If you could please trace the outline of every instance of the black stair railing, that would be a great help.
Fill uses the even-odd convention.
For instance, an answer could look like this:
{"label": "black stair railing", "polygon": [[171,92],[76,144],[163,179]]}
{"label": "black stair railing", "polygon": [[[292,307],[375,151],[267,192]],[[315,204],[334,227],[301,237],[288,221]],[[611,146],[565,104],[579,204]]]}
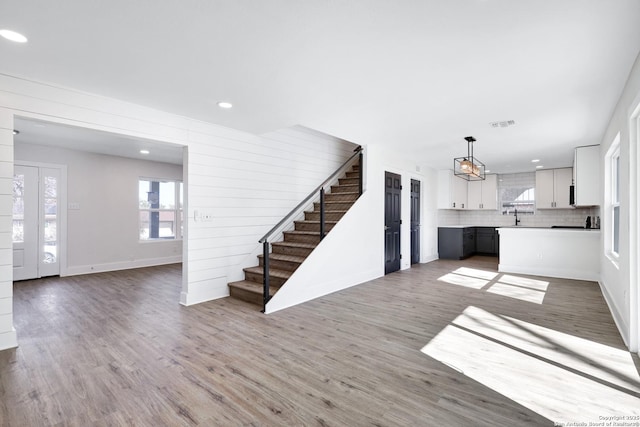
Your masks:
{"label": "black stair railing", "polygon": [[363,148],[359,146],[354,150],[354,154],[347,160],[326,179],[269,231],[259,241],[263,246],[263,313],[266,309],[266,305],[271,297],[270,292],[269,264],[270,244],[269,239],[286,224],[290,223],[291,218],[298,213],[315,197],[319,195],[320,211],[320,241],[326,236],[325,213],[325,186],[334,180],[335,177],[346,169],[357,157],[359,166],[358,185],[358,193],[360,197],[363,192]]}

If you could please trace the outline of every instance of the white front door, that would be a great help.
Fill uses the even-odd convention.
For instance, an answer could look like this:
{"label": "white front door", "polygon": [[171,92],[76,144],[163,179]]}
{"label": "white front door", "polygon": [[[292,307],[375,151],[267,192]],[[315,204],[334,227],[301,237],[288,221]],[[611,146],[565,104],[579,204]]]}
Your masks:
{"label": "white front door", "polygon": [[59,222],[59,206],[61,174],[60,169],[54,168],[21,165],[15,164],[14,169],[13,192],[13,268],[14,280],[23,280],[55,275],[60,273],[58,249],[59,245],[58,228]]}

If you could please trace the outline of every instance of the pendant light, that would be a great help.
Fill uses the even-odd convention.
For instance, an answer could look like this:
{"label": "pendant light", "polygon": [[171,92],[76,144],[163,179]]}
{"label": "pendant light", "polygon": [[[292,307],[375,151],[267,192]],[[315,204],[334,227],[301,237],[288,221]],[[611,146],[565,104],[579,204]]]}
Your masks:
{"label": "pendant light", "polygon": [[473,143],[477,140],[473,137],[469,136],[464,138],[467,142],[467,156],[454,158],[454,174],[459,177],[468,181],[477,180],[485,180],[486,177],[485,172],[485,164],[474,157],[473,150]]}

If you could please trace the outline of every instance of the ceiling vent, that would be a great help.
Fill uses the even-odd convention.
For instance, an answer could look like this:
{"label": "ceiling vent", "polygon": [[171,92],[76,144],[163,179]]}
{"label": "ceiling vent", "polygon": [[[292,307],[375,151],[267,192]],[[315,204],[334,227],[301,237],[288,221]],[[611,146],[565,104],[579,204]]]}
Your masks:
{"label": "ceiling vent", "polygon": [[509,121],[505,121],[491,122],[490,125],[493,128],[504,128],[515,125],[515,121],[513,120],[507,120]]}

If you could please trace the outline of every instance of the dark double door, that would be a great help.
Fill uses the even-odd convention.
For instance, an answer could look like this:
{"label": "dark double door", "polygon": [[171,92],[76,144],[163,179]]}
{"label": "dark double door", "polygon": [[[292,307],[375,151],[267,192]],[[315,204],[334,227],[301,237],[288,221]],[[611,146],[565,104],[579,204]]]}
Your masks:
{"label": "dark double door", "polygon": [[401,176],[390,172],[385,172],[385,225],[384,229],[385,237],[385,274],[391,273],[400,269],[400,261],[401,257],[400,250],[401,209]]}
{"label": "dark double door", "polygon": [[[402,188],[400,175],[389,172],[385,172],[385,225],[384,229],[385,237],[385,274],[399,270],[401,265],[401,201],[401,196]],[[411,202],[410,206],[411,212],[410,232],[411,244],[411,264],[420,263],[420,181],[411,179]]]}
{"label": "dark double door", "polygon": [[412,179],[411,182],[411,222],[410,226],[411,246],[411,264],[415,264],[420,262],[420,181]]}

